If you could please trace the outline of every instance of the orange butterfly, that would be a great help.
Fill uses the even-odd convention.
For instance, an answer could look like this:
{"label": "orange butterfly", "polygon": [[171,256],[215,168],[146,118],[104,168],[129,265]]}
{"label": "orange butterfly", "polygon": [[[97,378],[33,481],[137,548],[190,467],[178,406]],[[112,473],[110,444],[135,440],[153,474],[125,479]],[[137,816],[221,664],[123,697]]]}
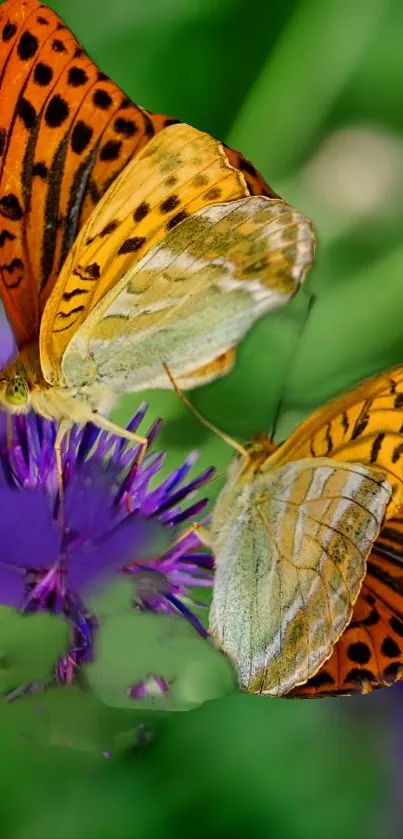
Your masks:
{"label": "orange butterfly", "polygon": [[135,105],[95,66],[67,28],[53,12],[37,0],[7,0],[0,8],[0,87],[2,102],[0,121],[0,293],[20,350],[19,359],[4,372],[1,400],[4,409],[21,413],[32,407],[46,417],[113,427],[102,415],[111,408],[111,394],[170,385],[162,362],[169,364],[178,380],[188,387],[199,385],[227,372],[234,363],[234,348],[256,319],[270,309],[283,305],[298,289],[313,258],[314,238],[311,223],[277,196],[246,159],[209,136],[178,122]]}
{"label": "orange butterfly", "polygon": [[234,661],[241,687],[251,693],[308,697],[366,692],[401,679],[403,664],[403,367],[398,367],[370,379],[316,411],[276,449],[264,435],[248,444],[241,459],[231,465],[227,483],[218,498],[213,514],[211,532],[199,533],[215,553],[216,569],[213,599],[210,615],[210,630],[219,647]]}

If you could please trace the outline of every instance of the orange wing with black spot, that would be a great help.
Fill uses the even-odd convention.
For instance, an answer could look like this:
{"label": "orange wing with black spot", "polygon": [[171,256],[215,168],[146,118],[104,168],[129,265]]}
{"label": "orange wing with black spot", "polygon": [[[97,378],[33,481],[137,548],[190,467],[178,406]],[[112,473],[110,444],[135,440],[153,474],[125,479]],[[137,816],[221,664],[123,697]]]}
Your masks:
{"label": "orange wing with black spot", "polygon": [[358,387],[333,400],[318,410],[298,427],[267,461],[267,469],[273,469],[286,463],[304,458],[328,457],[338,460],[358,463],[381,470],[393,488],[392,499],[387,510],[387,518],[393,518],[403,503],[403,367],[401,366],[366,380]]}
{"label": "orange wing with black spot", "polygon": [[[102,195],[131,158],[141,150],[154,135],[178,120],[151,112],[133,104],[105,74],[99,71],[72,34],[55,13],[36,0],[7,0],[0,8],[0,94],[2,104],[0,118],[0,292],[20,348],[38,337],[42,312],[67,254],[81,227]],[[226,153],[231,163],[242,171],[251,194],[275,195],[250,163],[229,148]]]}
{"label": "orange wing with black spot", "polygon": [[292,695],[303,697],[313,697],[359,693],[366,693],[376,688],[388,686],[401,679],[403,668],[403,517],[389,521],[382,531],[368,559],[367,570],[359,597],[355,605],[351,622],[335,646],[331,656],[315,676],[302,686],[295,689]]}

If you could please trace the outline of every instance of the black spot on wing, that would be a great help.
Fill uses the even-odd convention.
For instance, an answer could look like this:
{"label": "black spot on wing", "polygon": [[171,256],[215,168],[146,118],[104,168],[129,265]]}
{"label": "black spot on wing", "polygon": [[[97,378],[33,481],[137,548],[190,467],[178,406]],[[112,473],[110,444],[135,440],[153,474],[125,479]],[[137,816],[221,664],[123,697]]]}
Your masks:
{"label": "black spot on wing", "polygon": [[59,311],[57,315],[58,318],[64,318],[62,319],[70,318],[72,315],[77,314],[83,311],[84,311],[85,307],[84,305],[80,305],[73,308],[67,312]]}
{"label": "black spot on wing", "polygon": [[370,413],[366,412],[360,416],[359,416],[355,424],[351,435],[351,439],[354,440],[360,436],[364,432],[367,427],[369,420],[369,414]]}
{"label": "black spot on wing", "polygon": [[117,141],[109,140],[104,145],[101,150],[100,155],[100,159],[103,161],[113,161],[118,159],[122,145],[121,141]]}
{"label": "black spot on wing", "polygon": [[170,195],[160,204],[159,208],[160,212],[164,214],[171,212],[179,206],[180,202],[179,196],[174,195]]}
{"label": "black spot on wing", "polygon": [[0,233],[0,248],[3,247],[6,241],[11,241],[15,240],[16,236],[12,233],[6,229],[3,228]]}
{"label": "black spot on wing", "polygon": [[331,434],[331,423],[328,423],[326,427],[325,439],[327,448],[326,449],[325,456],[326,456],[330,455],[333,449],[333,442]]}
{"label": "black spot on wing", "polygon": [[69,113],[69,108],[65,99],[57,93],[50,100],[45,111],[45,121],[48,127],[53,128],[59,128],[65,121],[68,117]]}
{"label": "black spot on wing", "polygon": [[393,451],[392,456],[392,463],[397,463],[400,459],[403,453],[403,442],[399,444],[398,444]]}
{"label": "black spot on wing", "polygon": [[95,106],[103,110],[108,110],[111,106],[113,102],[112,98],[106,90],[102,89],[99,89],[94,92],[93,97],[93,102]]}
{"label": "black spot on wing", "polygon": [[83,280],[95,281],[99,279],[101,274],[101,270],[99,264],[95,263],[86,266],[82,266],[78,265],[72,273],[78,276]]}
{"label": "black spot on wing", "polygon": [[376,437],[373,442],[371,449],[370,458],[370,463],[374,463],[377,461],[382,445],[385,435],[382,431]]}
{"label": "black spot on wing", "polygon": [[145,236],[132,236],[131,238],[126,240],[120,247],[118,251],[118,255],[126,253],[135,253],[140,250],[143,246],[146,241],[147,241]]}
{"label": "black spot on wing", "polygon": [[345,678],[345,682],[351,682],[358,685],[362,684],[364,682],[368,682],[372,683],[375,679],[374,674],[370,671],[364,668],[352,668],[347,674]]}
{"label": "black spot on wing", "polygon": [[71,148],[76,154],[81,155],[89,145],[93,134],[93,128],[80,119],[74,126],[71,136]]}
{"label": "black spot on wing", "polygon": [[[16,257],[8,264],[4,264],[0,266],[0,268],[3,273],[3,278],[6,284],[8,289],[13,289],[18,287],[22,281],[24,276],[24,265],[21,259]],[[13,278],[10,281],[5,274],[9,275]]]}
{"label": "black spot on wing", "polygon": [[48,86],[51,82],[53,78],[53,72],[52,68],[48,65],[42,62],[38,62],[35,67],[34,72],[34,82],[39,86],[44,87]]}
{"label": "black spot on wing", "polygon": [[143,201],[133,212],[133,220],[137,223],[144,219],[148,214],[150,210],[150,206],[147,202]]}
{"label": "black spot on wing", "polygon": [[218,187],[213,187],[205,193],[204,198],[209,201],[218,201],[220,198],[222,194],[222,190]]}
{"label": "black spot on wing", "polygon": [[89,293],[89,289],[78,288],[72,289],[74,290],[64,292],[62,300],[69,301],[75,298]]}
{"label": "black spot on wing", "polygon": [[38,40],[35,35],[28,31],[25,31],[22,35],[18,43],[17,50],[18,56],[22,61],[26,61],[33,57],[36,53],[38,49],[39,44]]}
{"label": "black spot on wing", "polygon": [[117,220],[112,220],[100,231],[99,236],[102,238],[114,232],[119,226],[120,222]]}
{"label": "black spot on wing", "polygon": [[390,637],[385,637],[382,643],[381,650],[383,654],[389,658],[394,658],[400,656],[400,648],[394,639]]}
{"label": "black spot on wing", "polygon": [[402,664],[399,662],[393,662],[385,668],[383,672],[383,676],[387,682],[390,681],[392,682],[398,679],[400,676],[402,668]]}
{"label": "black spot on wing", "polygon": [[9,21],[3,28],[2,33],[2,40],[5,42],[9,41],[14,36],[17,31],[17,26],[13,23]]}
{"label": "black spot on wing", "polygon": [[327,685],[329,686],[334,684],[334,679],[329,673],[324,670],[317,673],[317,674],[310,678],[308,684],[313,687],[323,687]]}
{"label": "black spot on wing", "polygon": [[46,181],[48,174],[48,169],[45,163],[40,161],[33,165],[32,170],[32,175],[40,178],[41,180]]}
{"label": "black spot on wing", "polygon": [[80,67],[74,66],[70,68],[68,74],[68,85],[74,87],[78,87],[82,86],[86,84],[88,80],[88,74]]}
{"label": "black spot on wing", "polygon": [[367,644],[363,642],[358,641],[350,644],[347,649],[347,654],[349,659],[354,662],[360,664],[366,664],[370,661],[371,657],[371,652]]}
{"label": "black spot on wing", "polygon": [[183,210],[182,210],[174,216],[169,220],[166,226],[167,230],[171,230],[172,229],[188,217],[187,213]]}
{"label": "black spot on wing", "polygon": [[13,221],[18,221],[23,218],[24,212],[16,195],[12,193],[9,193],[1,198],[0,199],[0,215],[9,219]]}
{"label": "black spot on wing", "polygon": [[62,53],[67,51],[67,50],[63,42],[59,39],[54,39],[52,43],[52,48],[54,52]]}
{"label": "black spot on wing", "polygon": [[403,620],[401,620],[395,616],[394,615],[391,619],[390,617],[389,623],[391,627],[394,631],[397,634],[401,637],[403,637]]}
{"label": "black spot on wing", "polygon": [[131,120],[127,120],[121,117],[120,117],[115,120],[114,125],[114,129],[117,133],[122,135],[126,137],[132,137],[139,130],[135,122]]}
{"label": "black spot on wing", "polygon": [[29,101],[25,97],[20,97],[17,106],[16,110],[18,115],[22,120],[26,129],[30,130],[34,126],[37,116],[35,109]]}

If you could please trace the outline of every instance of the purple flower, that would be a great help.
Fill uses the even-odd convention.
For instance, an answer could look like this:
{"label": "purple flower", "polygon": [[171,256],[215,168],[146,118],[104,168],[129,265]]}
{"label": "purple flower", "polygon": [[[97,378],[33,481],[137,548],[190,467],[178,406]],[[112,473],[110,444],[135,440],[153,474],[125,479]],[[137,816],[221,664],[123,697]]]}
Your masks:
{"label": "purple flower", "polygon": [[[88,424],[83,428],[74,427],[62,443],[63,505],[60,511],[55,449],[56,424],[31,413],[25,416],[0,417],[0,603],[27,611],[45,610],[63,613],[71,624],[72,645],[68,656],[58,664],[59,681],[71,681],[77,666],[90,659],[96,619],[86,608],[86,594],[115,575],[123,575],[133,580],[133,603],[138,609],[184,614],[203,635],[207,633],[190,608],[189,587],[212,585],[212,557],[203,550],[195,532],[188,532],[178,536],[181,524],[195,519],[207,505],[207,498],[183,505],[212,476],[212,468],[187,483],[187,477],[198,456],[193,452],[180,467],[158,485],[154,480],[162,466],[164,454],[149,451],[161,425],[159,420],[148,431],[149,448],[141,467],[138,462],[140,449],[119,437]],[[146,412],[143,404],[127,427],[135,432]]]}

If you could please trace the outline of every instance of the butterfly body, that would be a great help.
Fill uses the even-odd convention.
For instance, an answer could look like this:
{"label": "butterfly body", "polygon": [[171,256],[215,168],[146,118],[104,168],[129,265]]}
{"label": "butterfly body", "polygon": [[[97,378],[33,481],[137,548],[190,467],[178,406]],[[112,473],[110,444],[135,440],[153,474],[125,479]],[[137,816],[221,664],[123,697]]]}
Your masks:
{"label": "butterfly body", "polygon": [[94,419],[94,414],[107,414],[112,408],[117,397],[110,386],[103,388],[98,384],[92,386],[85,386],[80,389],[73,390],[67,387],[53,387],[44,379],[39,358],[37,344],[30,344],[22,350],[16,360],[3,370],[0,377],[0,407],[10,413],[17,414],[26,413],[33,410],[44,418],[60,421],[65,419],[82,425]]}

